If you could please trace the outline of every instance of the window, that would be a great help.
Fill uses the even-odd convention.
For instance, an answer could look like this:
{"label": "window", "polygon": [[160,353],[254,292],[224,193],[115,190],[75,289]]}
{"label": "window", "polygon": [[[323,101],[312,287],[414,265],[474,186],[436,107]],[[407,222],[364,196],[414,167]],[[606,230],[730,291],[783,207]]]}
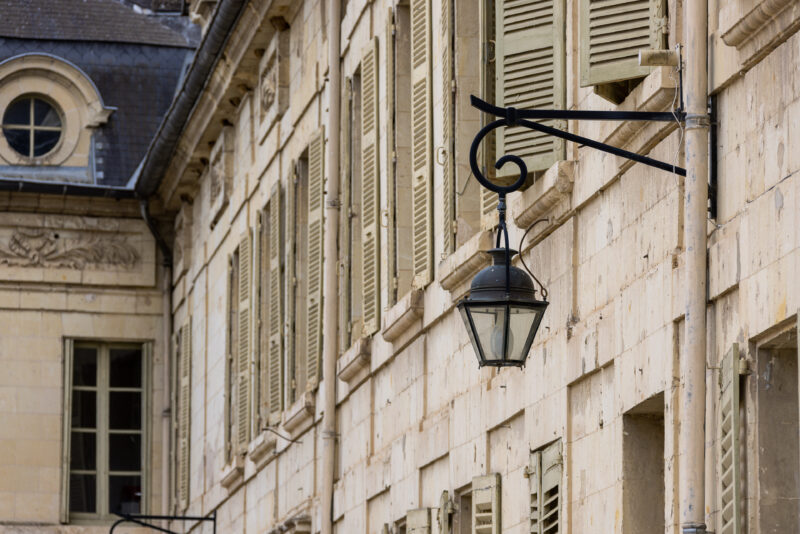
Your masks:
{"label": "window", "polygon": [[624,534],[646,532],[665,532],[665,470],[664,447],[665,432],[664,421],[664,393],[659,394],[639,404],[623,415],[623,466],[623,502],[622,525]]}
{"label": "window", "polygon": [[294,166],[293,176],[289,181],[289,189],[287,201],[287,270],[286,279],[296,281],[289,288],[287,301],[289,305],[287,313],[291,330],[286,337],[287,369],[288,376],[287,397],[289,403],[295,402],[304,392],[314,390],[319,382],[322,345],[323,208],[324,134],[320,130],[314,137],[306,150]]}
{"label": "window", "polygon": [[41,97],[26,95],[15,100],[5,110],[2,123],[3,132],[10,147],[23,156],[31,158],[43,156],[52,151],[59,142],[62,132],[62,126],[61,113],[53,104]]}
{"label": "window", "polygon": [[71,520],[105,518],[114,513],[141,513],[146,507],[144,493],[146,482],[145,454],[147,439],[144,422],[146,403],[146,386],[145,359],[142,345],[73,342],[68,340],[65,393],[67,410],[65,429],[65,448],[68,452],[68,463],[65,467],[69,474],[65,479],[66,517]]}
{"label": "window", "polygon": [[453,525],[452,534],[472,534],[472,511],[471,486],[468,486],[456,491],[454,497],[454,504]]}
{"label": "window", "polygon": [[615,103],[621,103],[637,83],[650,72],[650,68],[638,66],[638,52],[642,49],[662,49],[666,46],[667,23],[665,0],[623,0],[616,2],[608,2],[604,0],[580,0],[580,75],[582,87],[594,85],[597,94]]}
{"label": "window", "polygon": [[239,245],[229,259],[228,284],[228,345],[227,350],[225,411],[226,431],[226,458],[229,462],[235,455],[244,453],[248,444],[250,435],[250,390],[251,334],[250,307],[251,285],[251,235],[248,229],[240,237]]}
{"label": "window", "polygon": [[259,267],[258,297],[257,313],[258,343],[256,393],[258,415],[257,422],[259,431],[266,426],[279,424],[283,408],[283,304],[284,300],[283,249],[283,208],[280,184],[275,184],[272,189],[268,206],[260,213],[257,234],[259,238],[256,263]]}

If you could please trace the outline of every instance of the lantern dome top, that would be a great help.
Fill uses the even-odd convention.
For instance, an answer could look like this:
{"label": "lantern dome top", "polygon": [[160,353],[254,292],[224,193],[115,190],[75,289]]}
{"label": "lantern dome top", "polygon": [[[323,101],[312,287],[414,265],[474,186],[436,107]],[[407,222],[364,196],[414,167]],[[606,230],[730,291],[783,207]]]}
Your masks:
{"label": "lantern dome top", "polygon": [[[471,284],[470,295],[470,300],[492,300],[505,297],[507,289],[511,298],[535,298],[535,291],[533,281],[525,271],[512,265],[506,267],[506,248],[496,248],[487,251],[493,259],[493,264],[481,270],[474,278]],[[519,253],[515,250],[508,249],[508,256],[509,261]],[[509,278],[508,286],[506,282],[507,273]]]}

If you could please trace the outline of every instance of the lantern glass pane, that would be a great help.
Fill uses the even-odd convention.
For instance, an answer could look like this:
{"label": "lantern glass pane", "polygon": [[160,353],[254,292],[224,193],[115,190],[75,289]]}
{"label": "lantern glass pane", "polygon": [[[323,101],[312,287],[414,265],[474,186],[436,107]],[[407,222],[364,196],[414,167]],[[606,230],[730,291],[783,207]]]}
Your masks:
{"label": "lantern glass pane", "polygon": [[512,306],[510,309],[509,348],[508,355],[509,359],[513,360],[524,361],[530,346],[528,341],[532,341],[532,330],[536,325],[537,321],[543,310],[527,307],[518,307]]}
{"label": "lantern glass pane", "polygon": [[503,341],[505,329],[506,306],[502,305],[476,306],[472,305],[470,309],[471,316],[475,327],[475,333],[483,350],[484,356],[487,361],[498,360],[504,359],[503,346]]}

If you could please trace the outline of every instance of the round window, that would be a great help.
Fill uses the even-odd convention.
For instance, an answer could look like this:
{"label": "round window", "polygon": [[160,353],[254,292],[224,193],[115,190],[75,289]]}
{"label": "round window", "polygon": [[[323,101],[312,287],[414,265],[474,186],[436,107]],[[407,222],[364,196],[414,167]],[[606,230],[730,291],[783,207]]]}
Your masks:
{"label": "round window", "polygon": [[62,135],[62,123],[60,113],[51,103],[37,96],[26,95],[14,100],[6,109],[3,115],[2,126],[3,133],[10,147],[23,156],[31,158],[43,156],[50,152],[56,146]]}

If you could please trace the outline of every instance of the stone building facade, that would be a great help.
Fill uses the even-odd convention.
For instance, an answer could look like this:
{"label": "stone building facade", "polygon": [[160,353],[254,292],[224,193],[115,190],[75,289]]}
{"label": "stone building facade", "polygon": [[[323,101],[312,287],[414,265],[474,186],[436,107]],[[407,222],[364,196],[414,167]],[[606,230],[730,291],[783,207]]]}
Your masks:
{"label": "stone building facade", "polygon": [[[332,520],[334,533],[486,533],[681,532],[679,438],[682,423],[680,362],[685,338],[686,186],[684,177],[514,127],[483,143],[480,156],[486,170],[504,153],[523,156],[529,171],[525,189],[509,197],[510,239],[547,289],[549,305],[524,370],[480,369],[455,304],[466,295],[494,240],[496,198],[482,191],[467,166],[470,142],[487,119],[469,105],[470,93],[507,107],[671,112],[684,101],[676,67],[640,67],[638,49],[676,50],[684,38],[683,3],[676,0],[479,0],[341,1],[339,87],[331,87],[329,1],[193,0],[187,10],[204,32],[196,54],[129,185],[147,204],[168,244],[158,255],[173,259],[161,293],[154,244],[142,222],[121,218],[116,204],[90,203],[123,232],[139,232],[147,272],[103,274],[86,268],[3,263],[0,351],[16,374],[4,390],[4,445],[34,458],[1,467],[17,477],[0,499],[0,524],[22,532],[75,532],[92,520],[71,509],[73,485],[53,483],[87,471],[68,465],[70,426],[57,418],[66,392],[115,386],[78,384],[79,374],[62,375],[88,340],[114,375],[108,343],[142,341],[142,382],[124,391],[150,397],[141,433],[150,450],[140,511],[196,516],[215,513],[217,533],[320,532]],[[715,177],[708,228],[705,459],[704,520],[710,532],[800,532],[800,400],[797,345],[800,257],[800,9],[789,0],[709,1],[707,64],[714,126],[711,173]],[[554,121],[551,125],[683,167],[685,127],[678,123]],[[39,251],[64,198],[9,195],[4,202],[29,219]],[[324,431],[324,396],[335,386],[335,433]],[[325,506],[326,449],[334,441],[332,505]],[[322,373],[328,336],[336,337],[336,379]],[[324,254],[329,217],[336,217],[337,256]],[[174,531],[211,532],[211,524],[169,522]],[[39,405],[48,415],[34,430],[26,420]],[[323,282],[332,264],[338,273],[335,296]],[[338,168],[330,169],[328,146],[338,143]],[[48,494],[49,506],[29,508],[37,492]],[[510,179],[508,164],[491,175],[497,182]],[[324,297],[336,299],[336,317],[327,315]],[[34,474],[48,489],[26,491]],[[49,462],[32,451],[47,442]],[[325,197],[336,178],[340,196]]]}

